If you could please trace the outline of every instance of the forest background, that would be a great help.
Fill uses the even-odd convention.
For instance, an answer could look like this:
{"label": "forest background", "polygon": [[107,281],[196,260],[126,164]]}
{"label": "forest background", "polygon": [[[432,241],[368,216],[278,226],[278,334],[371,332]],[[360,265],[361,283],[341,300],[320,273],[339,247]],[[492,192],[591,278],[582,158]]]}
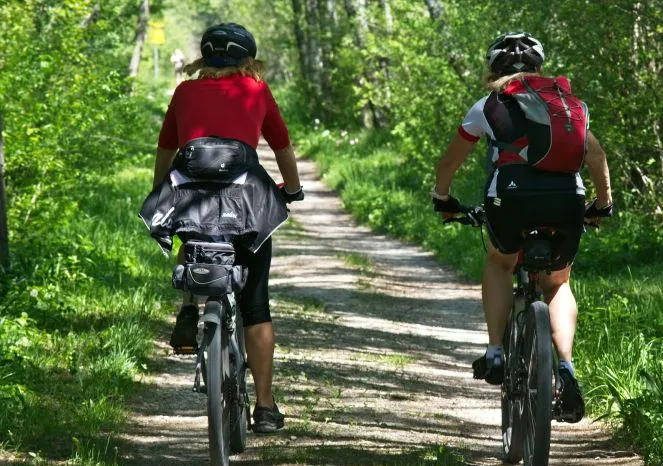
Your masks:
{"label": "forest background", "polygon": [[[33,458],[70,457],[81,465],[112,460],[113,434],[123,420],[123,401],[137,386],[131,382],[144,370],[155,332],[164,324],[166,312],[159,303],[172,301],[173,295],[162,275],[167,260],[144,238],[133,214],[146,193],[159,124],[173,84],[171,53],[179,47],[189,60],[197,58],[197,40],[206,25],[222,21],[241,22],[256,34],[260,57],[269,65],[267,78],[286,117],[299,152],[315,158],[326,181],[341,193],[345,205],[358,219],[376,229],[424,246],[471,279],[479,279],[484,254],[479,237],[471,231],[442,225],[431,209],[429,193],[434,183],[434,164],[467,110],[485,91],[481,88],[485,49],[493,37],[508,30],[527,30],[546,46],[546,74],[567,74],[577,95],[589,104],[593,131],[603,143],[611,169],[617,215],[583,239],[572,283],[581,309],[575,361],[593,416],[609,419],[622,441],[636,444],[651,465],[663,462],[663,266],[663,146],[661,139],[663,48],[663,1],[425,0],[185,0],[56,0],[4,0],[0,5],[0,149],[4,154],[10,253],[0,279],[0,448]],[[483,142],[455,180],[452,190],[464,203],[479,202],[486,173]],[[156,55],[147,33],[148,19],[162,22],[167,39]]]}

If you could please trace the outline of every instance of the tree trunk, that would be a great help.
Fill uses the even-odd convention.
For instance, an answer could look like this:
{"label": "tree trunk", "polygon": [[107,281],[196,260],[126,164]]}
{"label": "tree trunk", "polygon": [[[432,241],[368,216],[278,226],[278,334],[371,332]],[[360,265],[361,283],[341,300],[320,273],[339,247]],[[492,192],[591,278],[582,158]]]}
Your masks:
{"label": "tree trunk", "polygon": [[[358,50],[364,50],[366,45],[366,38],[369,32],[369,26],[367,6],[367,0],[344,0],[344,6],[347,14],[351,22],[355,23],[354,32],[354,36],[355,44]],[[361,109],[361,115],[363,126],[367,128],[376,127],[386,127],[387,123],[386,117],[383,110],[369,97],[367,104]],[[376,75],[376,65],[369,60],[366,65],[358,84],[360,88],[370,91],[365,84],[370,83],[373,89],[378,85]]]}
{"label": "tree trunk", "polygon": [[302,75],[307,82],[311,79],[310,70],[307,59],[308,55],[307,44],[304,31],[302,27],[302,7],[301,0],[292,0],[292,5],[294,17],[293,23],[296,42],[297,45],[301,71]]}
{"label": "tree trunk", "polygon": [[[365,47],[364,35],[366,31],[362,27],[362,21],[357,19],[358,15],[358,6],[355,2],[358,0],[344,0],[344,7],[351,24],[353,23],[353,33],[355,45],[359,50],[363,50]],[[361,118],[363,126],[368,128],[372,126],[372,113],[371,109],[372,105],[369,100],[369,102],[361,108]],[[358,84],[359,88],[364,88],[363,84],[367,79],[366,73],[362,73],[362,75],[358,80]]]}
{"label": "tree trunk", "polygon": [[99,16],[99,14],[101,10],[100,4],[98,3],[96,4],[95,4],[92,10],[88,16],[81,22],[81,27],[85,29],[92,25],[96,20]]}
{"label": "tree trunk", "polygon": [[2,112],[0,109],[0,268],[8,269],[10,264],[9,257],[8,227],[7,222],[6,199],[4,176],[5,172],[4,167],[3,140],[4,121]]}
{"label": "tree trunk", "polygon": [[143,46],[147,35],[149,16],[149,0],[142,0],[141,3],[135,40],[135,44],[133,53],[129,67],[129,76],[133,77],[137,76],[139,69]]}
{"label": "tree trunk", "polygon": [[[391,102],[391,87],[390,58],[384,55],[378,56],[379,70],[381,77],[381,81],[383,84],[384,105],[382,109],[378,109],[378,125],[382,127],[388,126],[389,103]],[[390,0],[380,0],[379,2],[383,12],[385,33],[387,40],[391,40],[393,33],[393,26],[394,22],[391,7]]]}
{"label": "tree trunk", "polygon": [[331,116],[334,107],[332,78],[330,70],[333,68],[333,48],[337,37],[336,14],[335,0],[322,0],[318,2],[318,24],[317,33],[320,39],[321,51],[320,74],[320,82],[322,94],[321,99],[323,103],[323,111],[326,117]]}
{"label": "tree trunk", "polygon": [[334,36],[335,37],[337,33],[338,27],[338,15],[336,5],[336,0],[327,0],[327,8],[330,20],[333,28]]}
{"label": "tree trunk", "polygon": [[393,31],[393,17],[389,0],[381,0],[379,2],[384,14],[385,25],[385,29],[388,35],[392,36],[391,35]]}
{"label": "tree trunk", "polygon": [[322,88],[322,50],[320,40],[320,21],[318,5],[318,0],[305,0],[305,5],[306,23],[307,27],[305,36],[307,41],[307,60],[309,64],[312,82],[318,96]]}

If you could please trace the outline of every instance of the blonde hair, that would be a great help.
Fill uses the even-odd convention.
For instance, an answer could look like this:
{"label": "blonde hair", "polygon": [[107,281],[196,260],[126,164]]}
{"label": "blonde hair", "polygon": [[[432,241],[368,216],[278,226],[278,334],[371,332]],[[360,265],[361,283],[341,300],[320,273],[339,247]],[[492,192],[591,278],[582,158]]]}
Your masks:
{"label": "blonde hair", "polygon": [[509,75],[503,76],[491,71],[486,74],[483,79],[483,83],[485,87],[492,91],[499,92],[503,91],[509,84],[522,78],[528,76],[540,76],[540,70],[536,72],[520,72]]}
{"label": "blonde hair", "polygon": [[202,57],[183,67],[183,71],[187,74],[191,76],[198,72],[197,79],[208,78],[219,78],[239,73],[243,76],[250,76],[259,81],[263,80],[262,76],[265,71],[265,67],[264,62],[255,59],[251,57],[246,57],[241,60],[239,64],[235,66],[229,66],[220,68],[207,66]]}

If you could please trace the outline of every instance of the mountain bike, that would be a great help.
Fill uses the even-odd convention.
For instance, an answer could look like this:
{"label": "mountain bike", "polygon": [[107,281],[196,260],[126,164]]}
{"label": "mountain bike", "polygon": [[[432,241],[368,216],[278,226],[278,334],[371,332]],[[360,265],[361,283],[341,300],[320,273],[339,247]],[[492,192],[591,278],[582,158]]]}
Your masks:
{"label": "mountain bike", "polygon": [[207,407],[210,462],[212,466],[229,466],[229,455],[243,452],[246,447],[246,433],[250,430],[249,401],[246,383],[247,362],[241,314],[238,309],[235,293],[240,292],[245,283],[247,270],[241,266],[235,265],[235,251],[230,237],[218,242],[188,241],[184,244],[186,264],[176,266],[173,275],[173,287],[190,292],[199,297],[206,297],[204,311],[199,320],[199,338],[197,351],[194,347],[189,354],[197,354],[193,391],[207,395]]}
{"label": "mountain bike", "polygon": [[[509,316],[503,341],[505,362],[504,380],[501,387],[502,435],[502,451],[505,462],[514,464],[522,460],[525,466],[548,466],[552,419],[560,421],[566,420],[561,408],[561,381],[559,377],[557,355],[552,342],[548,305],[543,301],[539,283],[539,275],[551,271],[553,259],[552,253],[555,236],[562,233],[550,228],[537,228],[522,232],[525,239],[514,273],[513,305]],[[454,222],[479,227],[486,223],[485,213],[482,206],[461,208],[461,216],[448,219],[444,223]]]}

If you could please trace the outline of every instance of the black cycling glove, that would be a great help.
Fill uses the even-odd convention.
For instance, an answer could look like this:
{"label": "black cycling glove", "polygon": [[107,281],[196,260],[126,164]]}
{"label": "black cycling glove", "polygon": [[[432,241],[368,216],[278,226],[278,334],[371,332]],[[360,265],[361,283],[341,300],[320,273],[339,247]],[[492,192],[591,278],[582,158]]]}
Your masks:
{"label": "black cycling glove", "polygon": [[601,209],[596,209],[596,203],[597,199],[594,199],[586,208],[584,218],[611,217],[613,214],[613,205],[611,204],[608,206]]}
{"label": "black cycling glove", "polygon": [[290,203],[296,201],[302,201],[304,198],[304,194],[302,186],[296,191],[290,194],[283,185],[280,189],[281,194],[283,197],[286,203]]}
{"label": "black cycling glove", "polygon": [[434,205],[434,210],[437,212],[441,212],[453,214],[461,212],[461,206],[458,200],[451,195],[447,200],[441,200],[435,197],[431,198]]}

